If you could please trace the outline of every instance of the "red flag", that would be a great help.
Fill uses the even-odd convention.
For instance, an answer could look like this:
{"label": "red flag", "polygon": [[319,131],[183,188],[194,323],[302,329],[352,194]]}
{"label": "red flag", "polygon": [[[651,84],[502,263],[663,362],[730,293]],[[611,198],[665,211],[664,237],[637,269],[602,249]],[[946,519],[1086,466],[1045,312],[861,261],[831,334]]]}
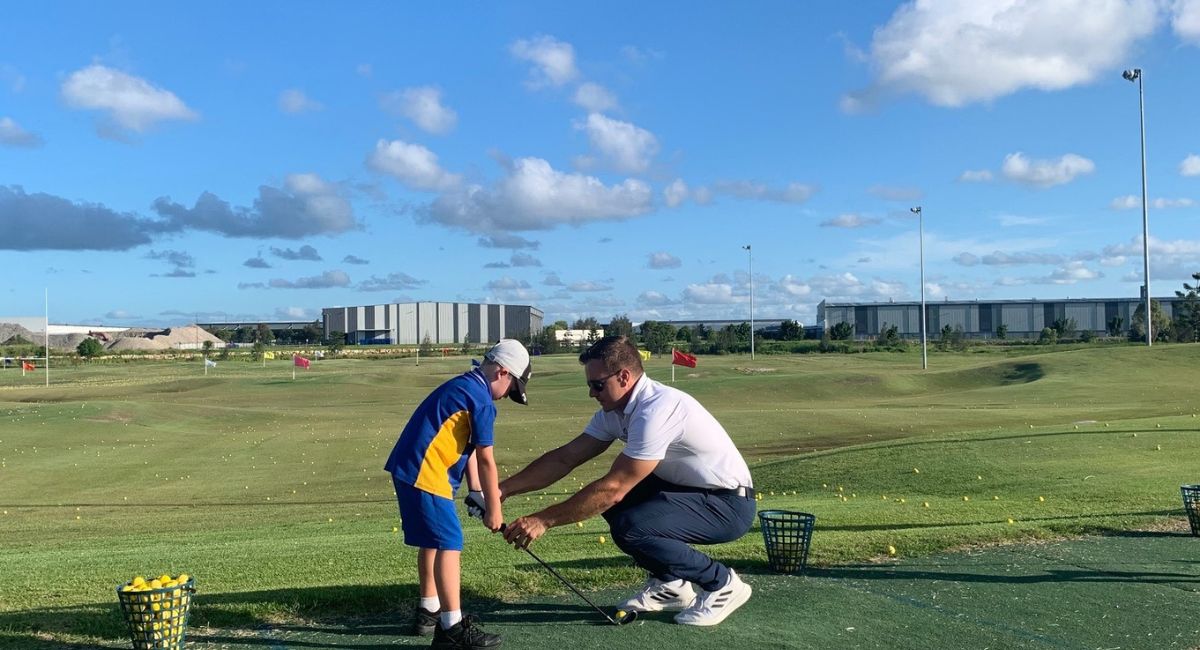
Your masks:
{"label": "red flag", "polygon": [[309,359],[303,357],[298,355],[294,355],[293,359],[294,361],[294,365],[305,369],[308,369],[311,363]]}
{"label": "red flag", "polygon": [[672,349],[672,364],[685,366],[695,368],[697,363],[696,356],[682,352],[676,349]]}
{"label": "red flag", "polygon": [[22,361],[22,369],[26,371],[33,371],[37,369],[34,363],[28,362]]}

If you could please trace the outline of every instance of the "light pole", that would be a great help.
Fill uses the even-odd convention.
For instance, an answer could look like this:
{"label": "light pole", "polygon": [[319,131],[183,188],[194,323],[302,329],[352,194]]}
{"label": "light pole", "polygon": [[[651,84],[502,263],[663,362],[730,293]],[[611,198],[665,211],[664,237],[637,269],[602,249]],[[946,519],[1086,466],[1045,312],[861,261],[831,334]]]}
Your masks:
{"label": "light pole", "polygon": [[1147,346],[1151,346],[1153,337],[1151,310],[1151,300],[1149,270],[1148,237],[1148,216],[1146,160],[1144,108],[1143,77],[1140,67],[1123,71],[1123,78],[1131,82],[1137,81],[1139,92],[1139,107],[1141,138],[1142,204],[1143,226],[1144,289],[1145,293],[1145,321]]}
{"label": "light pole", "polygon": [[749,262],[750,298],[750,348],[752,361],[754,358],[754,340],[755,336],[754,323],[754,291],[753,268],[752,254],[751,245],[744,245],[742,248],[748,252]]}
{"label": "light pole", "polygon": [[920,320],[922,360],[922,369],[927,369],[927,345],[926,322],[926,308],[925,304],[923,250],[923,214],[921,206],[910,208],[910,211],[916,214],[919,220],[920,282]]}

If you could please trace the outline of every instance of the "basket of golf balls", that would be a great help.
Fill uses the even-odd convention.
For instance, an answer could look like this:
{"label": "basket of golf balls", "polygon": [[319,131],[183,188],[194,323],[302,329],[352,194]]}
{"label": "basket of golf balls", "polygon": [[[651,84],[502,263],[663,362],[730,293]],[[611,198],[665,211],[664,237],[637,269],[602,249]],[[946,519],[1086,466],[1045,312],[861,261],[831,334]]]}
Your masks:
{"label": "basket of golf balls", "polygon": [[180,574],[175,577],[166,574],[147,580],[140,575],[117,587],[118,598],[135,650],[183,649],[185,640],[186,627],[192,596],[195,591],[193,578],[186,574]]}

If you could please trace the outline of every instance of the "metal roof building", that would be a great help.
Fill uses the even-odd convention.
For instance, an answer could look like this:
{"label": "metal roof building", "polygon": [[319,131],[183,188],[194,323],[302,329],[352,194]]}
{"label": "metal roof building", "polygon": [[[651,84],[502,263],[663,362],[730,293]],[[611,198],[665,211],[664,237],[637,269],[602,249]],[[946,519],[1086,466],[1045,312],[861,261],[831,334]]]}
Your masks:
{"label": "metal roof building", "polygon": [[[1143,302],[1143,298],[1106,298],[1098,299],[926,301],[926,324],[929,337],[936,338],[944,327],[959,328],[969,338],[990,338],[995,336],[998,328],[1004,326],[1009,338],[1037,338],[1044,327],[1051,327],[1057,319],[1074,319],[1078,332],[1107,333],[1114,318],[1120,319],[1118,328],[1124,336],[1129,333],[1133,314]],[[853,326],[855,339],[874,338],[889,326],[896,326],[899,335],[908,338],[920,338],[920,302],[856,303],[834,303],[823,301],[818,305],[817,320],[825,331],[843,321]],[[1172,316],[1174,297],[1155,298],[1167,316]]]}
{"label": "metal roof building", "polygon": [[344,332],[347,342],[361,344],[421,344],[427,339],[434,344],[460,344],[466,342],[480,344],[506,338],[514,338],[529,343],[532,335],[542,331],[544,312],[529,305],[517,305],[437,302],[412,302],[349,307],[335,307],[321,309],[325,336],[329,337],[332,332]]}

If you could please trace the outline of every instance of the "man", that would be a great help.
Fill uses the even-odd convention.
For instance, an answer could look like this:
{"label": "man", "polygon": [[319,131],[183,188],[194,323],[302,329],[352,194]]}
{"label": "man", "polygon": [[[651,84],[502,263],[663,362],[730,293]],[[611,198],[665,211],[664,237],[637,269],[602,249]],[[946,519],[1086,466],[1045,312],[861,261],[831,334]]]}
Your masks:
{"label": "man", "polygon": [[523,549],[551,528],[577,522],[601,513],[609,524],[613,541],[650,575],[643,590],[620,605],[620,609],[642,611],[683,610],[674,617],[677,623],[706,626],[718,624],[749,599],[752,589],[730,569],[690,545],[735,541],[750,529],[756,510],[750,471],[731,439],[714,417],[690,395],[645,377],[637,347],[625,336],[604,337],[580,355],[590,394],[601,407],[578,438],[537,458],[526,468],[500,483],[501,499],[547,487],[606,450],[618,438],[626,445],[606,474],[563,502],[513,521],[505,530],[505,539]]}

